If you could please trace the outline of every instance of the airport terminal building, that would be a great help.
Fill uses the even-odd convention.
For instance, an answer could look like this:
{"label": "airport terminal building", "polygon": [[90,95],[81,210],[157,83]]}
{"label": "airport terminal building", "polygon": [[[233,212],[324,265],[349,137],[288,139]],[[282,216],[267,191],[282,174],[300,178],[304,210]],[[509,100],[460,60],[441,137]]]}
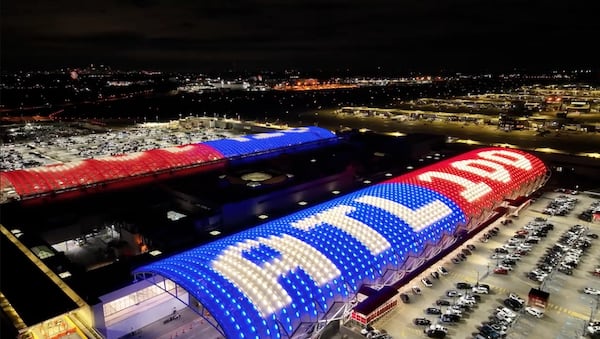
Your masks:
{"label": "airport terminal building", "polygon": [[[48,276],[63,292],[56,297],[68,300],[42,316],[26,316],[26,306],[10,300],[17,292],[9,286],[2,291],[6,299],[13,304],[13,321],[21,319],[21,337],[58,338],[73,334],[82,337],[121,338],[162,320],[172,311],[191,310],[208,333],[227,338],[312,338],[352,320],[365,325],[391,310],[398,303],[398,291],[406,280],[445,251],[463,242],[487,222],[505,215],[509,202],[528,197],[546,183],[550,172],[539,158],[520,150],[492,147],[469,151],[353,191],[291,213],[176,253],[151,253],[151,248],[131,271],[129,283],[103,293],[91,302],[69,288],[69,278],[48,270]],[[318,127],[306,127],[219,140],[114,159],[92,159],[56,167],[0,173],[5,200],[23,201],[79,194],[101,187],[122,186],[175,175],[180,170],[190,172],[243,166],[285,154],[293,154],[335,145],[341,141],[336,134]],[[306,185],[301,189],[287,187],[284,194],[275,190],[247,203],[231,205],[247,207],[242,213],[250,213],[262,201],[274,203],[279,199],[289,199],[299,203],[314,186]],[[2,245],[28,253],[31,262],[44,266],[43,259],[21,244],[18,233],[3,228]],[[234,208],[221,210],[225,214],[235,213]]]}

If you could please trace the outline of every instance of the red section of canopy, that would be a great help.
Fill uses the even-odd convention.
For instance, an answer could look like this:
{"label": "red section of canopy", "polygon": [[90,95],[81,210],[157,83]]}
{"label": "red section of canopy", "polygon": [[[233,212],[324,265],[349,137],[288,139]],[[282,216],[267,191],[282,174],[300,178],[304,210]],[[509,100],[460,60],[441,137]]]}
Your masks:
{"label": "red section of canopy", "polygon": [[22,198],[64,190],[75,189],[80,187],[116,181],[148,175],[159,174],[163,172],[198,166],[204,166],[213,170],[215,166],[206,166],[210,164],[223,167],[225,162],[217,163],[225,157],[212,147],[201,144],[192,144],[162,149],[155,149],[143,152],[95,159],[89,159],[61,164],[56,164],[27,169],[16,170],[0,173],[1,188],[13,187],[18,195]]}
{"label": "red section of canopy", "polygon": [[[465,153],[439,162],[435,164],[392,179],[386,182],[398,182],[414,184],[420,186],[430,188],[452,199],[468,216],[477,214],[486,208],[490,208],[507,197],[524,185],[529,184],[546,175],[546,168],[542,161],[536,157],[520,150],[500,148],[484,148]],[[493,168],[475,163],[470,163],[469,160],[486,160],[500,165],[511,175],[507,182],[479,175],[456,167],[457,163],[466,160],[471,166],[486,172],[494,172]],[[469,201],[463,194],[466,188],[451,180],[441,178],[446,173],[464,179],[476,184],[484,183],[492,189],[474,200]],[[517,158],[506,152],[512,152],[513,155],[520,155],[529,162],[530,166],[522,161],[517,165],[509,165],[496,159],[504,159],[508,162],[514,162]],[[485,152],[496,151],[497,158],[493,160],[485,157]]]}

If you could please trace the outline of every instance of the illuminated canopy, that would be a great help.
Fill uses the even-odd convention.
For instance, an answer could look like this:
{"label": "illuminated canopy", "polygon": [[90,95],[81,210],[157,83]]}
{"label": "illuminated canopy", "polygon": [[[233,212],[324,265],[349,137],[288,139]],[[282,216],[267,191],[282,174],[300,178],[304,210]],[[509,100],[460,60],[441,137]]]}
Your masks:
{"label": "illuminated canopy", "polygon": [[221,139],[204,142],[204,144],[212,147],[222,153],[226,158],[231,159],[253,155],[251,160],[255,161],[257,156],[266,155],[271,156],[290,151],[292,149],[296,150],[300,149],[313,148],[315,143],[321,145],[326,142],[333,142],[337,141],[335,134],[328,130],[318,127],[304,127],[294,128],[272,132],[241,136],[236,138]]}
{"label": "illuminated canopy", "polygon": [[201,168],[205,171],[225,166],[227,161],[238,161],[237,158],[242,158],[246,161],[254,161],[260,158],[277,155],[283,152],[315,147],[323,144],[315,142],[337,142],[335,134],[325,129],[317,127],[305,127],[267,133],[263,133],[228,139],[218,140],[135,153],[49,165],[27,169],[0,172],[0,194],[13,191],[12,194],[24,199],[52,193],[56,194],[66,191],[117,181],[125,181],[137,178],[190,168]]}
{"label": "illuminated canopy", "polygon": [[490,206],[524,187],[535,189],[546,174],[545,166],[536,158],[521,151],[487,148],[465,154],[313,207],[136,269],[135,274],[156,274],[173,281],[184,288],[208,310],[220,326],[227,338],[276,338],[293,334],[303,322],[314,322],[322,319],[336,301],[344,302],[364,284],[376,283],[390,268],[401,269],[410,254],[420,255],[429,244],[438,244],[445,234],[454,234],[460,226],[469,222],[469,215],[477,209]]}

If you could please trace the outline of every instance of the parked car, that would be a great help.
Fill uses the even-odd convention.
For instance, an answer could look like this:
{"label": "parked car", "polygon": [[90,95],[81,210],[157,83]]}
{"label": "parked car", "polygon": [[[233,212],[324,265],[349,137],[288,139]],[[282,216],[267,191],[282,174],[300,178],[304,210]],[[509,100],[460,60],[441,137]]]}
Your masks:
{"label": "parked car", "polygon": [[440,308],[429,307],[425,309],[425,312],[428,314],[432,314],[437,315],[442,314],[442,312]]}
{"label": "parked car", "polygon": [[443,322],[458,322],[462,319],[461,318],[459,315],[455,314],[443,314],[440,316],[440,320]]}
{"label": "parked car", "polygon": [[443,331],[447,333],[448,332],[448,328],[442,325],[438,324],[431,324],[429,328],[431,330],[438,330]]}
{"label": "parked car", "polygon": [[468,244],[466,245],[467,249],[470,249],[468,250],[472,251],[476,250],[476,246],[472,244]]}
{"label": "parked car", "polygon": [[446,292],[446,296],[449,297],[461,297],[462,295],[463,294],[455,290],[450,290]]}
{"label": "parked car", "polygon": [[593,288],[589,287],[585,287],[583,291],[584,291],[584,293],[592,295],[600,295],[600,290],[598,289]]}
{"label": "parked car", "polygon": [[560,272],[567,275],[572,275],[573,273],[572,269],[563,267],[559,267],[558,270]]}
{"label": "parked car", "polygon": [[439,299],[437,300],[436,301],[436,305],[439,306],[447,306],[451,305],[451,302],[449,300],[443,299]]}
{"label": "parked car", "polygon": [[474,286],[472,287],[472,291],[473,293],[482,294],[488,294],[489,292],[489,290],[488,289],[481,286]]}
{"label": "parked car", "polygon": [[446,332],[439,330],[437,330],[425,329],[424,332],[429,338],[443,338],[446,336]]}
{"label": "parked car", "polygon": [[412,286],[411,291],[412,289],[413,294],[417,295],[421,295],[422,293],[421,289],[418,286],[414,285],[416,286]]}
{"label": "parked car", "polygon": [[522,306],[525,302],[525,300],[516,294],[515,293],[511,293],[507,296],[511,299],[513,299],[520,303]]}
{"label": "parked car", "polygon": [[481,300],[481,296],[477,294],[474,294],[470,295],[471,298],[478,302],[482,301]]}
{"label": "parked car", "polygon": [[516,318],[517,315],[511,310],[509,308],[505,307],[499,307],[496,309],[498,312],[502,312],[504,313],[511,318]]}
{"label": "parked car", "polygon": [[468,283],[464,282],[460,282],[456,283],[456,285],[457,289],[468,289],[472,288],[472,285]]}
{"label": "parked car", "polygon": [[487,339],[488,338],[492,338],[494,339],[499,338],[502,336],[500,334],[489,325],[485,325],[480,328],[480,332],[479,332],[482,337]]}
{"label": "parked car", "polygon": [[449,274],[449,273],[445,267],[441,266],[440,265],[437,269],[437,270],[440,274],[445,275]]}
{"label": "parked car", "polygon": [[544,313],[544,311],[538,308],[532,307],[526,307],[525,310],[528,314],[532,315],[538,318],[542,318]]}
{"label": "parked car", "polygon": [[491,257],[491,259],[502,259],[506,258],[507,254],[497,253],[493,253]]}
{"label": "parked car", "polygon": [[421,282],[427,287],[431,287],[433,286],[432,282],[427,278],[425,277],[421,279]]}
{"label": "parked car", "polygon": [[418,325],[425,326],[429,326],[431,323],[432,322],[428,319],[424,318],[417,318],[413,319],[413,324]]}
{"label": "parked car", "polygon": [[497,267],[492,271],[496,274],[504,274],[504,275],[508,274],[508,270],[500,267]]}
{"label": "parked car", "polygon": [[401,292],[400,297],[403,303],[408,304],[410,302],[410,298],[407,293],[402,293]]}
{"label": "parked car", "polygon": [[430,273],[431,277],[435,279],[439,279],[440,275],[439,272],[435,271],[434,271]]}
{"label": "parked car", "polygon": [[518,311],[522,308],[522,304],[516,300],[514,299],[508,298],[503,301],[503,303],[504,305],[514,311]]}

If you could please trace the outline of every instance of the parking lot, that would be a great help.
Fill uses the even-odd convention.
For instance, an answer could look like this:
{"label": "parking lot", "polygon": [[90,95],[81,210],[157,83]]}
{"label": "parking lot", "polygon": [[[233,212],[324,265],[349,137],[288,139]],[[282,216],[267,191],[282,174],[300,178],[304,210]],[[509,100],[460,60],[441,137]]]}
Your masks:
{"label": "parking lot", "polygon": [[[600,233],[600,225],[580,220],[576,217],[598,199],[582,194],[571,196],[579,200],[567,216],[547,215],[542,213],[548,204],[563,193],[552,192],[544,195],[520,213],[518,218],[511,218],[512,222],[504,225],[499,221],[491,225],[404,287],[401,291],[409,295],[411,302],[400,304],[394,311],[377,321],[373,326],[378,329],[384,329],[395,338],[411,338],[428,337],[423,331],[427,326],[413,325],[414,318],[427,318],[434,324],[439,323],[448,328],[447,338],[475,338],[482,323],[493,316],[497,307],[504,308],[503,302],[511,292],[527,301],[530,288],[539,288],[550,294],[547,307],[542,317],[537,318],[522,310],[515,312],[516,317],[506,329],[506,337],[515,339],[536,338],[577,338],[582,336],[592,314],[597,308],[599,296],[582,293],[585,287],[600,289],[600,278],[592,273],[600,264],[600,240],[586,236],[590,233]],[[538,262],[545,254],[548,248],[554,246],[569,230],[574,225],[581,225],[585,232],[582,236],[592,244],[581,256],[578,265],[572,269],[571,275],[560,272],[554,267],[542,282],[529,279],[528,273],[537,268]],[[495,274],[494,270],[501,260],[491,258],[496,248],[503,246],[521,229],[536,218],[543,218],[555,226],[536,244],[532,244],[529,253],[516,260],[508,274]],[[472,294],[472,290],[457,290],[456,282],[466,282],[473,285],[478,281],[490,286],[489,294],[480,294],[481,300],[470,310],[463,310],[461,320],[456,323],[440,323],[440,316],[427,314],[424,310],[429,307],[438,308],[444,313],[452,306],[437,306],[435,300],[444,299],[456,304],[460,297],[447,297],[447,291],[456,290],[460,293]],[[465,249],[468,243],[476,247],[466,259],[454,264],[451,260]],[[430,273],[442,265],[450,272],[435,279]],[[481,242],[481,236],[496,227],[499,231],[486,242]],[[427,276],[432,283],[431,287],[426,287],[420,279]],[[417,286],[422,290],[422,295],[415,295],[410,287]]]}

